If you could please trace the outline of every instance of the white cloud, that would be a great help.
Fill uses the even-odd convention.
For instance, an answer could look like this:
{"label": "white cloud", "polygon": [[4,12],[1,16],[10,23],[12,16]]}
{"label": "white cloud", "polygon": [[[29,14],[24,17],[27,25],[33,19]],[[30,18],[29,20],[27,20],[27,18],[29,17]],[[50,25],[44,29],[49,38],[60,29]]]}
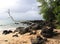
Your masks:
{"label": "white cloud", "polygon": [[17,0],[0,0],[0,9],[4,9],[5,8],[6,9],[12,7],[16,5]]}
{"label": "white cloud", "polygon": [[31,10],[32,11],[28,11],[24,13],[16,13],[12,15],[14,19],[18,20],[22,19],[23,20],[38,20],[42,19],[42,15],[39,15],[37,11]]}
{"label": "white cloud", "polygon": [[[11,13],[11,14],[15,20],[21,20],[19,19],[24,20],[29,20],[38,19],[42,19],[42,16],[38,14],[38,10],[39,12],[37,5],[38,7],[36,0],[20,0],[16,1],[16,4],[15,5],[10,7]],[[7,13],[8,8],[6,9],[0,9],[0,19],[6,19],[4,20],[8,19],[9,15]],[[11,0],[11,1],[12,1],[13,0]],[[6,2],[7,2],[7,1],[6,0]],[[9,1],[9,3],[10,3],[10,2]],[[4,12],[5,12],[5,13],[4,14]],[[9,19],[10,19],[10,18],[9,17]]]}

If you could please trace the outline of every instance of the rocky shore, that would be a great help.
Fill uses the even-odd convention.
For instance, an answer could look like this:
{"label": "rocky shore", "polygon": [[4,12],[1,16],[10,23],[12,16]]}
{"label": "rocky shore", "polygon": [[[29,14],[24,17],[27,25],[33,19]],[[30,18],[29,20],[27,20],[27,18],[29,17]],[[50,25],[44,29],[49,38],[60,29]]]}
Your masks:
{"label": "rocky shore", "polygon": [[56,29],[55,30],[53,26],[49,26],[45,25],[45,27],[43,23],[42,28],[40,24],[33,23],[27,27],[18,27],[14,30],[13,31],[11,30],[4,30],[0,35],[0,40],[1,44],[60,44],[60,30]]}

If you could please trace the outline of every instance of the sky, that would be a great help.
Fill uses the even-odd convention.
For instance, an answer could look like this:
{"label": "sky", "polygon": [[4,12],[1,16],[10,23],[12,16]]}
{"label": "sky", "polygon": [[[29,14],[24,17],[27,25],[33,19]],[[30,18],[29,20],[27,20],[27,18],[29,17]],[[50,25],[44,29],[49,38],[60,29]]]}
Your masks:
{"label": "sky", "polygon": [[36,0],[0,0],[0,20],[10,20],[8,19],[12,20],[11,19],[8,14],[8,9],[10,9],[10,13],[11,15],[14,19],[15,20],[39,20],[43,19],[42,16],[43,15],[39,15],[39,11],[38,4]]}

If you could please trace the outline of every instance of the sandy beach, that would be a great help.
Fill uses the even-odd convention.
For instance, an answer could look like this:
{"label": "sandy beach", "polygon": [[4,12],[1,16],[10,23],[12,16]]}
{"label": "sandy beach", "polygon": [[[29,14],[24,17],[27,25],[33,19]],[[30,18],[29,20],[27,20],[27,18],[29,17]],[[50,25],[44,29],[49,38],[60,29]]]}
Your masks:
{"label": "sandy beach", "polygon": [[[18,37],[13,37],[14,34],[16,34],[16,33],[12,33],[5,35],[0,32],[0,44],[31,44],[31,38],[35,38],[40,32],[42,30],[38,30],[36,35],[29,35],[29,33],[27,33],[23,35],[18,34]],[[56,36],[52,38],[48,38],[48,41],[44,43],[49,44],[60,44],[60,35],[59,35],[57,36]],[[56,30],[58,31],[59,34],[60,32],[60,30]],[[41,36],[41,35],[40,34],[40,36]]]}

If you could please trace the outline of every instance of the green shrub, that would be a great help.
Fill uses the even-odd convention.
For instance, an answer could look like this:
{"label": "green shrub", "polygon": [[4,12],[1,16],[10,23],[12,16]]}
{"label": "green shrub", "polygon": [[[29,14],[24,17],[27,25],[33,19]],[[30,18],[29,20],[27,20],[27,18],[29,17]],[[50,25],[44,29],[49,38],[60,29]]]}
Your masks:
{"label": "green shrub", "polygon": [[56,25],[56,29],[60,29],[60,25],[58,25],[57,27]]}

